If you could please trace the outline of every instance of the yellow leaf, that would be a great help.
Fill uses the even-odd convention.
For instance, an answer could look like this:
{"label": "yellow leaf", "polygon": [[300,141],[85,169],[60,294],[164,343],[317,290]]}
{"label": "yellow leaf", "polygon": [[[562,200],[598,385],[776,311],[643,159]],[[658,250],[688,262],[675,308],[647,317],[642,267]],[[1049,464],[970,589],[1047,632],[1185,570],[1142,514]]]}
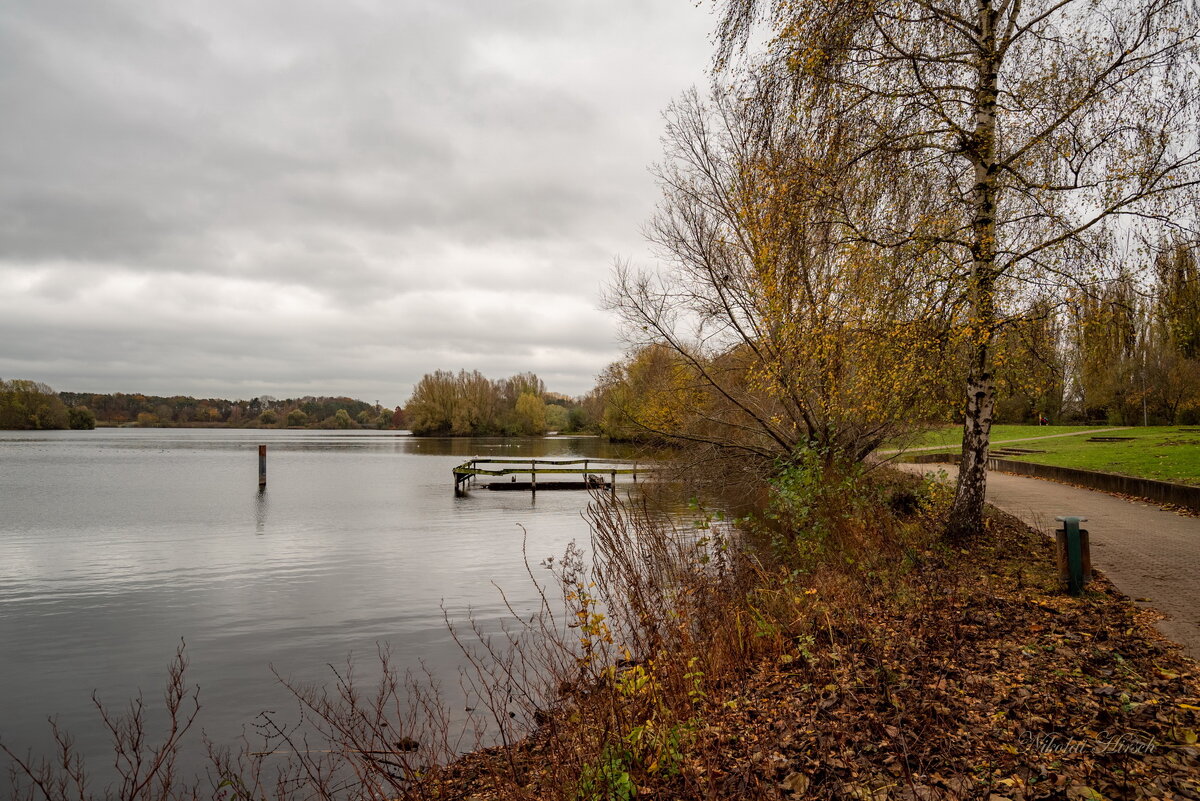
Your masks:
{"label": "yellow leaf", "polygon": [[1067,797],[1071,801],[1108,801],[1102,794],[1090,787],[1079,785],[1068,788]]}

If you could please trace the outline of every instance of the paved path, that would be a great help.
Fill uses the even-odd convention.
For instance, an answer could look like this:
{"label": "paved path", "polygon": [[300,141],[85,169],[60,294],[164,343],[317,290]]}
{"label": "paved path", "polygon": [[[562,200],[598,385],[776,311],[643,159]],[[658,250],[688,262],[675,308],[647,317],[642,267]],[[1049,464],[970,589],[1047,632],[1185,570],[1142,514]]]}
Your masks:
{"label": "paved path", "polygon": [[[1107,432],[1127,430],[1131,427],[1111,427],[1106,428],[1018,438],[996,441],[992,441],[989,445],[994,446],[1012,443],[1051,439],[1056,438],[1098,434]],[[940,451],[951,450],[960,446],[960,442],[956,441],[947,444],[876,451],[875,453],[881,455],[927,451]]]}
{"label": "paved path", "polygon": [[[1028,477],[993,472],[988,473],[988,501],[1034,527],[1052,534],[1058,526],[1055,516],[1077,515],[1089,518],[1084,527],[1089,531],[1093,566],[1102,570],[1119,589],[1144,606],[1152,606],[1166,616],[1158,625],[1163,634],[1182,645],[1191,658],[1200,660],[1200,518],[1182,516],[1144,503],[1132,502],[1100,492]],[[896,464],[892,466],[920,474],[944,470],[953,478],[957,469],[949,465]]]}

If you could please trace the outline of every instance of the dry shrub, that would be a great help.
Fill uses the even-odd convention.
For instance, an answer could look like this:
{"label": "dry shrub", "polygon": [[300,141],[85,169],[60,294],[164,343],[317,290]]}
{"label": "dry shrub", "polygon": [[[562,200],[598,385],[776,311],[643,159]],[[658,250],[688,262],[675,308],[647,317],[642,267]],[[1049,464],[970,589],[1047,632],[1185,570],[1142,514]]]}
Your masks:
{"label": "dry shrub", "polygon": [[464,627],[446,620],[467,661],[455,693],[466,699],[464,715],[446,698],[438,676],[399,674],[387,650],[380,650],[378,678],[364,682],[352,664],[336,672],[331,686],[289,685],[301,711],[294,722],[266,712],[238,749],[211,745],[208,778],[184,787],[175,780],[173,756],[195,713],[182,714],[183,653],[167,694],[173,722],[164,746],[147,752],[139,705],[130,724],[110,724],[128,778],[112,792],[96,796],[85,791],[82,766],[64,735],[58,764],[14,761],[14,796],[59,800],[215,798],[231,799],[429,799],[454,797],[626,799],[652,788],[680,799],[719,796],[710,782],[717,754],[702,746],[705,716],[730,701],[747,675],[765,665],[817,670],[813,652],[873,647],[859,625],[860,613],[878,594],[899,593],[889,576],[921,565],[905,556],[926,547],[915,544],[930,506],[929,490],[918,491],[913,502],[889,503],[897,491],[852,470],[843,474],[786,475],[777,485],[768,524],[738,529],[701,512],[691,523],[651,501],[653,493],[622,501],[608,492],[596,491],[586,513],[592,528],[590,555],[571,543],[562,557],[526,566],[540,598],[534,611],[523,614],[511,606],[508,624],[495,634],[471,618]]}
{"label": "dry shrub", "polygon": [[182,643],[169,668],[164,700],[167,717],[166,731],[161,742],[155,745],[149,741],[145,702],[140,695],[132,700],[124,713],[114,713],[93,694],[93,701],[112,740],[117,783],[96,795],[89,790],[89,776],[85,762],[76,749],[73,737],[52,719],[50,725],[56,748],[54,756],[37,759],[16,753],[0,742],[0,748],[10,759],[10,794],[12,799],[35,799],[87,801],[94,798],[113,798],[131,801],[152,801],[200,797],[195,786],[181,784],[176,769],[182,739],[192,727],[199,711],[198,688],[188,686],[185,680],[186,659]]}
{"label": "dry shrub", "polygon": [[[495,797],[618,799],[655,794],[676,798],[710,798],[721,794],[711,783],[718,754],[702,744],[706,716],[730,702],[747,676],[764,666],[813,671],[814,679],[858,681],[860,676],[836,677],[837,662],[819,664],[815,656],[850,648],[880,666],[887,632],[863,631],[867,610],[882,599],[902,605],[909,585],[895,577],[907,573],[920,584],[938,567],[928,555],[938,526],[928,524],[942,503],[934,486],[892,485],[854,470],[839,481],[824,477],[832,488],[811,499],[782,481],[773,528],[760,527],[749,536],[702,518],[695,528],[645,502],[624,502],[597,494],[587,512],[593,531],[590,569],[576,549],[557,565],[555,575],[567,607],[567,636],[543,617],[529,631],[532,639],[552,648],[557,660],[536,665],[558,685],[540,696],[547,705],[533,718],[543,725],[507,758],[525,768],[505,776],[482,765],[455,777],[469,776],[472,792]],[[795,530],[800,507],[806,531]]]}

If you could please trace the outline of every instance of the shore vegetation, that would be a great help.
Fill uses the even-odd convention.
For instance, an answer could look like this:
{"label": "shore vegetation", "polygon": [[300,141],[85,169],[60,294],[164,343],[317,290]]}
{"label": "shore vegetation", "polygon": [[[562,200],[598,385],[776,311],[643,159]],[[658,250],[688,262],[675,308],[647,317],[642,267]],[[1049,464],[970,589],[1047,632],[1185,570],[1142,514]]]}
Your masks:
{"label": "shore vegetation", "polygon": [[94,415],[91,419],[92,425],[88,425],[89,420],[87,409],[81,410],[73,415],[54,390],[44,383],[22,379],[7,380],[0,379],[0,429],[19,430],[34,430],[94,427]]}
{"label": "shore vegetation", "polygon": [[505,379],[493,380],[476,371],[461,370],[457,373],[439,370],[423,376],[403,408],[407,424],[414,434],[421,436],[539,436],[549,431],[580,433],[594,430],[593,403],[588,398],[577,400],[547,391],[544,382],[533,373],[522,373]]}

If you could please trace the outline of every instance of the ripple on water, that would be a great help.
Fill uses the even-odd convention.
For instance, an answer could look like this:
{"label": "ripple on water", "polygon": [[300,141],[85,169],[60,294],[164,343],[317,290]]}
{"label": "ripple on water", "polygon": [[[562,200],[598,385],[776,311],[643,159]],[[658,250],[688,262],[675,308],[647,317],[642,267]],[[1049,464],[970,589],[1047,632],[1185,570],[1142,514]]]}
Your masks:
{"label": "ripple on water", "polygon": [[[450,468],[473,455],[500,452],[529,456],[606,455],[599,440],[487,441],[416,439],[359,432],[347,436],[330,432],[174,430],[100,430],[93,432],[0,432],[0,657],[0,737],[19,750],[47,746],[45,715],[60,713],[86,753],[96,757],[107,751],[90,699],[92,690],[117,703],[143,688],[149,701],[159,696],[167,665],[181,637],[188,641],[189,678],[202,687],[201,725],[216,739],[236,736],[264,705],[286,704],[289,697],[272,671],[306,681],[323,681],[353,653],[369,676],[379,648],[388,648],[399,666],[452,672],[462,657],[445,624],[443,608],[463,632],[468,611],[490,632],[508,616],[499,586],[518,612],[530,612],[538,600],[526,573],[524,547],[538,577],[543,557],[561,554],[568,540],[586,541],[585,493],[475,493],[463,499],[452,494]],[[268,489],[257,493],[257,443],[269,444]]]}

